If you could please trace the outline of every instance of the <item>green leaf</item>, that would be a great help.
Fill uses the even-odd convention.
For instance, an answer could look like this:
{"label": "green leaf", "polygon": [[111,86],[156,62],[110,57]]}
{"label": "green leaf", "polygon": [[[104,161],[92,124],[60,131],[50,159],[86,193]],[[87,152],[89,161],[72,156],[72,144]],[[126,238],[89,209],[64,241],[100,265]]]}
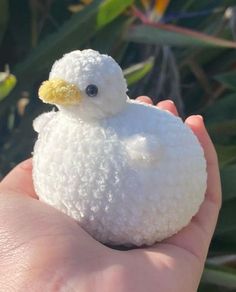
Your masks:
{"label": "green leaf", "polygon": [[235,254],[236,252],[236,239],[232,239],[232,237],[224,236],[214,236],[210,246],[209,255],[213,255],[213,256],[221,254]]}
{"label": "green leaf", "polygon": [[[232,199],[236,199],[236,164],[232,165],[229,165],[221,169],[221,176],[222,184],[223,198],[224,202],[228,201]],[[236,155],[236,152],[234,152],[234,155]],[[232,147],[236,148],[235,147],[235,146],[231,146]],[[236,209],[236,204],[235,207]]]}
{"label": "green leaf", "polygon": [[[50,36],[40,43],[40,45],[33,50],[31,54],[26,60],[19,64],[14,68],[14,72],[18,79],[18,86],[16,87],[15,94],[10,95],[5,104],[5,102],[1,105],[0,112],[0,116],[10,104],[19,97],[17,90],[29,90],[36,79],[48,70],[54,61],[65,53],[74,49],[83,47],[86,43],[95,33],[114,19],[126,8],[134,1],[132,0],[103,0],[105,1],[96,0],[80,12],[72,16],[70,20],[65,23],[58,31]],[[109,12],[109,17],[105,19],[105,17]]]}
{"label": "green leaf", "polygon": [[9,17],[9,4],[8,0],[1,0],[0,3],[0,44],[2,40],[6,29]]}
{"label": "green leaf", "polygon": [[223,146],[221,145],[215,145],[219,160],[220,166],[223,167],[236,161],[236,145]]}
{"label": "green leaf", "polygon": [[119,15],[129,6],[133,3],[134,0],[122,0],[118,1],[110,0],[105,0],[107,1],[102,1],[102,3],[99,9],[97,16],[97,28],[101,28],[102,27],[113,20]]}
{"label": "green leaf", "polygon": [[123,71],[125,77],[129,86],[134,84],[143,78],[146,74],[150,72],[153,67],[154,63],[154,58],[150,57],[152,58],[150,58],[144,62],[139,63],[128,68]]}
{"label": "green leaf", "polygon": [[216,267],[212,265],[207,265],[204,270],[201,281],[204,283],[216,284],[217,285],[232,289],[236,289],[236,271],[233,269],[226,268],[220,267]]}
{"label": "green leaf", "polygon": [[217,75],[215,77],[216,80],[220,82],[227,87],[232,89],[236,90],[236,70],[229,72],[223,74]]}
{"label": "green leaf", "polygon": [[89,46],[96,50],[97,50],[102,53],[104,53],[115,56],[116,60],[118,59],[117,56],[120,53],[121,49],[121,45],[125,43],[123,42],[122,38],[123,32],[126,31],[130,23],[130,18],[126,17],[128,16],[121,15],[116,19],[96,33],[96,34],[89,43]]}
{"label": "green leaf", "polygon": [[221,209],[220,214],[215,233],[215,237],[222,240],[230,240],[236,242],[236,218],[235,214],[236,206],[236,200],[235,195],[231,193],[232,197],[225,201],[224,201]]}
{"label": "green leaf", "polygon": [[215,233],[215,239],[222,241],[229,242],[236,242],[236,218],[235,214],[236,206],[236,191],[235,193],[236,185],[236,164],[224,167],[221,171],[222,190],[223,198],[223,202],[218,221],[217,226]]}
{"label": "green leaf", "polygon": [[223,194],[223,202],[218,221],[217,226],[214,237],[214,241],[218,242],[214,248],[217,249],[217,246],[222,245],[222,248],[226,249],[232,249],[232,244],[235,251],[236,243],[236,218],[235,214],[236,206],[236,191],[235,193],[236,185],[236,164],[230,165],[221,169],[222,192]]}
{"label": "green leaf", "polygon": [[235,164],[224,167],[221,171],[222,190],[223,196],[223,204],[221,209],[219,218],[215,234],[215,238],[221,241],[232,242],[236,242],[236,218],[235,214],[236,206],[236,191],[235,193],[236,185],[236,164]]}
{"label": "green leaf", "polygon": [[217,123],[213,123],[209,125],[207,127],[209,131],[212,135],[217,135],[226,136],[224,135],[235,136],[236,134],[236,119],[232,119],[234,120],[228,120],[223,122]]}
{"label": "green leaf", "polygon": [[9,95],[10,91],[11,92],[15,86],[17,81],[15,76],[11,74],[5,73],[7,72],[0,72],[0,101],[2,100]]}
{"label": "green leaf", "polygon": [[217,123],[223,122],[227,120],[231,120],[235,118],[236,108],[236,91],[235,93],[229,94],[226,95],[219,100],[218,100],[203,112],[205,121],[209,126],[213,123]]}
{"label": "green leaf", "polygon": [[[27,60],[16,67],[16,75],[27,74],[31,75],[34,70],[40,72],[47,67],[52,64],[53,61],[64,53],[81,46],[100,29],[109,23],[119,15],[122,11],[120,6],[122,6],[123,10],[130,5],[133,1],[117,0],[107,0],[103,1],[95,1],[90,5],[86,7],[83,11],[72,16],[70,20],[65,23],[58,32],[51,35],[35,49]],[[103,19],[108,10],[110,14],[108,19]],[[118,11],[112,9],[118,5],[120,7]],[[86,32],[85,34],[84,28],[86,28]]]}
{"label": "green leaf", "polygon": [[220,292],[217,288],[216,290],[216,286],[213,284],[206,283],[200,282],[200,284],[198,288],[197,292]]}
{"label": "green leaf", "polygon": [[181,46],[185,47],[188,46],[213,47],[232,48],[236,48],[236,42],[226,40],[218,38],[202,33],[189,29],[167,24],[157,24],[155,25],[137,25],[131,28],[126,38],[131,41],[139,43],[145,43],[163,45],[177,46]]}

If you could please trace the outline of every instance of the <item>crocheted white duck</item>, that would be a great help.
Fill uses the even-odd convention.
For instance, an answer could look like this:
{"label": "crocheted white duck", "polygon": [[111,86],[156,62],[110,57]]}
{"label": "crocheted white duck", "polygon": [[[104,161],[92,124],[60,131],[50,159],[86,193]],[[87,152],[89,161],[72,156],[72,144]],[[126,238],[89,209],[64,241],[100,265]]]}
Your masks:
{"label": "crocheted white duck", "polygon": [[187,225],[203,201],[206,187],[206,166],[203,151],[195,135],[181,120],[168,112],[149,105],[138,103],[129,99],[126,94],[127,86],[120,67],[111,57],[89,49],[82,51],[77,50],[65,55],[53,65],[48,81],[43,82],[39,90],[39,95],[43,102],[56,105],[60,111],[41,114],[34,122],[34,128],[39,134],[34,148],[33,163],[33,176],[36,192],[41,200],[53,206],[77,220],[82,227],[96,239],[104,243],[116,245],[150,245],[174,234]]}

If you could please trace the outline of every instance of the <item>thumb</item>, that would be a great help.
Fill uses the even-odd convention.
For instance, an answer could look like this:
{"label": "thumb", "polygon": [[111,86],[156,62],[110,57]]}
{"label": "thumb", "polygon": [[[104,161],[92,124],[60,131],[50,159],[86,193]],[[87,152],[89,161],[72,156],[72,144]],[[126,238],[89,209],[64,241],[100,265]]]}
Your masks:
{"label": "thumb", "polygon": [[10,172],[1,182],[0,185],[0,193],[4,194],[11,193],[23,194],[29,196],[36,198],[37,198],[37,196],[34,190],[34,188],[32,178],[32,160],[31,158],[29,159],[24,161],[19,164],[12,170]]}

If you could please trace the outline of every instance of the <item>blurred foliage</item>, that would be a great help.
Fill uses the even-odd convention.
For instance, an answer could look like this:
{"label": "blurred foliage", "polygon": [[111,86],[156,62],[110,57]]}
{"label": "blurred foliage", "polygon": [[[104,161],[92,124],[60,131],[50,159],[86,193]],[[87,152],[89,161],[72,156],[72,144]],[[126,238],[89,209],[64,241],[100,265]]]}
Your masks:
{"label": "blurred foliage", "polygon": [[228,256],[236,253],[236,85],[236,43],[233,39],[236,35],[236,15],[235,0],[200,0],[196,1],[188,0],[171,1],[165,0],[154,1],[142,0],[83,0],[79,1],[67,0],[0,0],[0,71],[4,71],[4,65],[9,64],[12,74],[8,71],[0,73],[0,176],[4,175],[9,169],[21,160],[29,156],[32,150],[35,137],[32,128],[32,121],[40,112],[50,109],[37,100],[37,87],[47,76],[53,61],[70,50],[77,49],[92,48],[111,55],[121,64],[129,84],[129,94],[132,98],[143,94],[151,96],[154,102],[171,97],[175,102],[182,117],[194,113],[202,113],[219,155],[223,188],[223,205],[199,291],[203,292],[218,291],[236,291],[236,260]]}
{"label": "blurred foliage", "polygon": [[8,0],[4,0],[0,1],[0,42],[1,42],[5,32],[5,30],[7,26],[9,15],[9,5]]}
{"label": "blurred foliage", "polygon": [[9,95],[9,94],[13,89],[15,86],[17,81],[15,76],[11,74],[10,73],[9,68],[7,65],[4,72],[0,72],[0,101],[5,98],[5,97]]}

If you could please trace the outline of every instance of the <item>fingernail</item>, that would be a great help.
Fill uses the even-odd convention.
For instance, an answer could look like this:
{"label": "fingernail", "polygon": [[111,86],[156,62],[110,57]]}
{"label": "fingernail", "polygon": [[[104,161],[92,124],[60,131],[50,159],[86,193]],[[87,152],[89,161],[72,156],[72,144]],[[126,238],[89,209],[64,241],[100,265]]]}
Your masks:
{"label": "fingernail", "polygon": [[171,100],[166,99],[168,100],[163,100],[158,102],[156,105],[160,106],[159,105],[161,106],[163,103],[169,102],[167,103],[174,105],[174,102]]}
{"label": "fingernail", "polygon": [[147,96],[140,96],[136,98],[137,101],[144,102],[149,104],[153,104],[152,99]]}
{"label": "fingernail", "polygon": [[197,119],[200,123],[204,125],[204,121],[202,116],[200,115],[192,115],[186,118],[187,123],[194,124],[195,124],[196,120]]}
{"label": "fingernail", "polygon": [[203,121],[203,116],[201,115],[196,115],[196,117],[202,121]]}

